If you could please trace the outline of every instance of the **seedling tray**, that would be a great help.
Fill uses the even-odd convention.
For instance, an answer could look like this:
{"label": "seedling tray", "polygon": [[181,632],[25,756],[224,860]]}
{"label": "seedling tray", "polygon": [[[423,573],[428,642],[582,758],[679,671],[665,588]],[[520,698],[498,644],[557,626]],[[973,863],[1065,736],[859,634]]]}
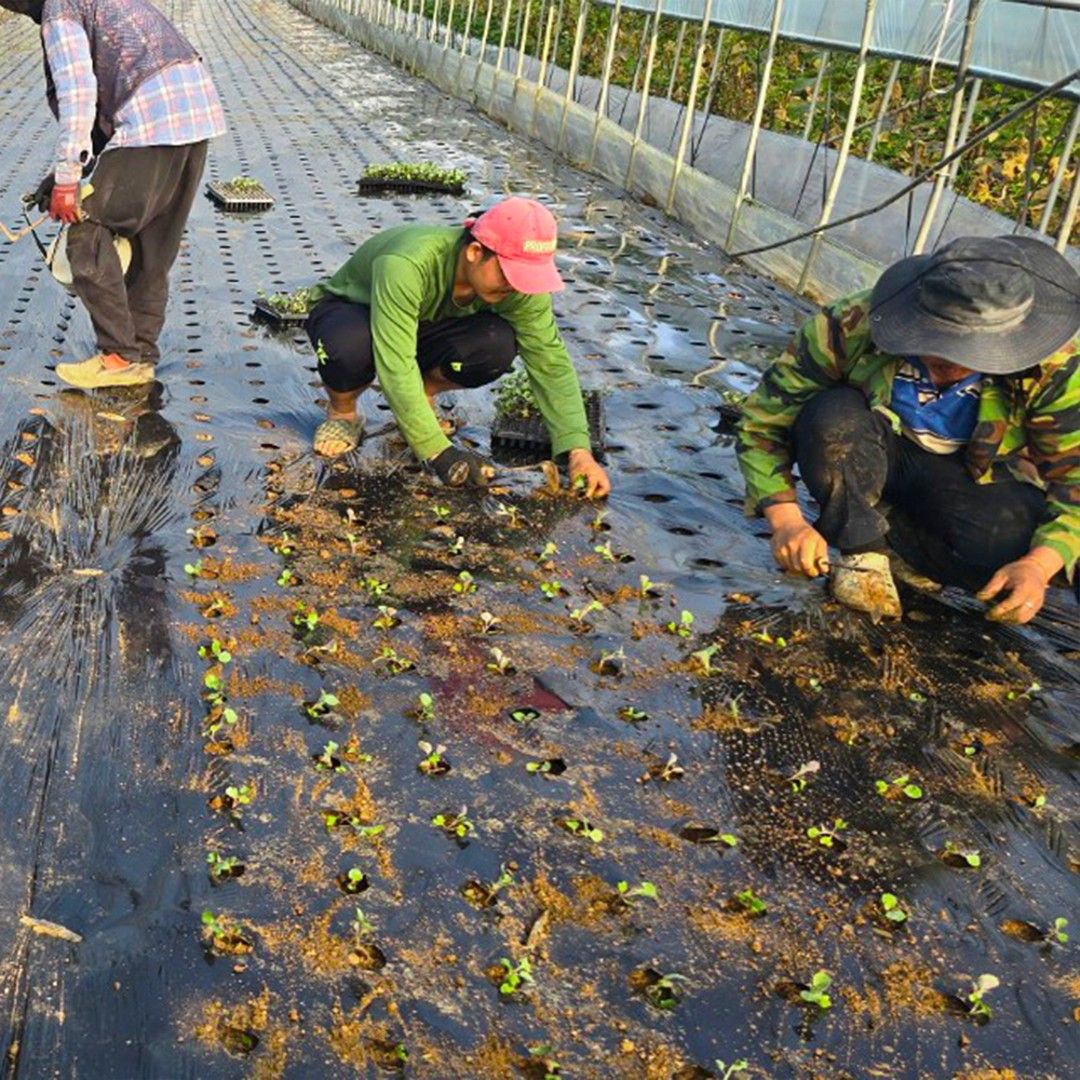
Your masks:
{"label": "seedling tray", "polygon": [[211,200],[222,209],[230,212],[245,213],[258,212],[268,210],[274,206],[274,198],[264,189],[260,186],[258,190],[243,194],[231,193],[226,184],[212,181],[207,184],[206,191]]}
{"label": "seedling tray", "polygon": [[463,195],[465,189],[464,184],[449,184],[424,181],[387,179],[363,179],[358,180],[358,196],[372,196],[396,194],[413,195],[436,194]]}
{"label": "seedling tray", "polygon": [[[550,436],[541,416],[534,412],[525,418],[518,415],[504,416],[496,415],[491,430],[491,444],[493,449],[533,452],[549,452],[551,447]],[[590,438],[594,453],[599,454],[605,450],[605,431],[602,394],[596,390],[583,392],[584,402]]]}
{"label": "seedling tray", "polygon": [[254,311],[253,316],[256,321],[267,324],[272,328],[278,330],[284,330],[302,326],[306,323],[308,313],[281,312],[272,307],[264,298],[259,297],[254,300]]}

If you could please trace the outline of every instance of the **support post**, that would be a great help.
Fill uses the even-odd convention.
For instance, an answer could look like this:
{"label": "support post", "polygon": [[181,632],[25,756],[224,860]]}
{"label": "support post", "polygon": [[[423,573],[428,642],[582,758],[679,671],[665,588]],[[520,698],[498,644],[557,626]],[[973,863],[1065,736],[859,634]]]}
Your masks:
{"label": "support post", "polygon": [[1055,247],[1058,252],[1064,254],[1070,238],[1080,202],[1080,160],[1078,160],[1076,166],[1072,188],[1064,216],[1061,223]]}
{"label": "support post", "polygon": [[573,100],[574,90],[578,72],[588,9],[588,0],[582,0],[575,35],[566,89],[564,99],[556,148],[557,153],[562,153],[570,104]]}
{"label": "support post", "polygon": [[[829,221],[836,201],[849,155],[860,107],[874,22],[877,0],[866,0],[864,18],[856,71],[851,94],[851,100],[834,173],[831,180],[818,224],[823,227]],[[797,291],[801,292],[804,288],[823,239],[823,234],[819,233],[814,236],[797,285]]]}
{"label": "support post", "polygon": [[684,111],[678,147],[665,206],[665,211],[670,214],[674,205],[678,183],[684,164],[687,150],[695,119],[697,98],[700,85],[712,8],[712,0],[705,0],[690,86]]}
{"label": "support post", "polygon": [[763,117],[767,92],[774,60],[784,0],[774,0],[773,11],[767,50],[745,157],[740,181],[724,246],[730,248],[734,240],[739,213],[746,198]]}
{"label": "support post", "polygon": [[525,5],[521,36],[517,46],[518,55],[515,76],[515,91],[523,76],[524,65],[526,56],[526,46],[530,25],[533,0],[525,0]]}
{"label": "support post", "polygon": [[823,50],[819,55],[819,69],[813,85],[812,92],[802,136],[804,142],[809,140],[812,129],[822,85],[830,59],[831,53],[827,50]]}
{"label": "support post", "polygon": [[601,83],[587,163],[587,168],[592,168],[601,125],[606,113],[611,73],[621,14],[622,0],[617,0],[612,11],[607,44],[602,72]]}
{"label": "support post", "polygon": [[631,184],[636,154],[642,138],[649,102],[664,0],[656,0],[646,57],[643,84],[639,100],[638,113],[630,150],[627,169],[623,185],[628,191],[632,190]]}
{"label": "support post", "polygon": [[476,0],[469,0],[467,11],[465,29],[464,33],[462,37],[460,52],[463,57],[466,53],[471,39],[471,30],[475,9]]}
{"label": "support post", "polygon": [[1043,234],[1047,233],[1051,216],[1058,197],[1064,175],[1072,156],[1080,126],[1080,102],[1078,102],[1073,111],[1063,151],[1059,158],[1058,167],[1055,172],[1040,221],[1038,231]]}

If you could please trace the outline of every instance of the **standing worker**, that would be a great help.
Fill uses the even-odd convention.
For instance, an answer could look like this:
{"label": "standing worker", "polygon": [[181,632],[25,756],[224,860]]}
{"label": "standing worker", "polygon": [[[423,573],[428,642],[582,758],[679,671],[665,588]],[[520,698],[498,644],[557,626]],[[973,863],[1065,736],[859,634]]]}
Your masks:
{"label": "standing worker", "polygon": [[[1075,580],[1080,548],[1080,277],[1064,257],[1034,238],[957,238],[934,253],[902,259],[884,272],[873,289],[839,300],[805,323],[744,404],[737,453],[747,487],[747,512],[763,514],[771,527],[773,554],[783,569],[813,577],[831,570],[833,594],[844,604],[878,617],[902,614],[894,577],[924,589],[956,584],[996,603],[987,613],[990,619],[1025,624],[1041,609],[1050,580],[1061,572]],[[793,463],[821,510],[815,526],[806,521],[795,498]],[[840,557],[829,565],[829,544],[839,548]]]}
{"label": "standing worker", "polygon": [[411,224],[386,229],[365,242],[329,280],[316,287],[307,328],[329,396],[328,419],[315,431],[315,452],[332,457],[352,451],[362,439],[362,416],[356,411],[359,394],[377,380],[412,451],[450,486],[485,486],[495,470],[480,454],[452,445],[432,409],[439,392],[484,386],[505,375],[520,352],[539,409],[551,434],[553,457],[565,459],[572,482],[582,477],[587,497],[603,497],[611,490],[606,472],[593,456],[578,378],[554,321],[551,293],[564,287],[553,260],[558,238],[555,217],[539,202],[514,196],[501,201],[462,228]]}
{"label": "standing worker", "polygon": [[[178,253],[183,232],[206,163],[208,140],[225,132],[224,118],[217,93],[195,49],[148,0],[0,0],[1,7],[26,15],[41,25],[48,102],[61,127],[53,171],[42,181],[33,197],[40,209],[68,227],[67,246],[73,290],[89,312],[99,353],[81,363],[58,363],[56,374],[68,384],[83,388],[135,385],[153,381],[168,295],[168,275]],[[113,243],[114,234],[128,238],[132,246],[132,264],[126,276]],[[80,181],[91,174],[93,191],[83,203]]]}

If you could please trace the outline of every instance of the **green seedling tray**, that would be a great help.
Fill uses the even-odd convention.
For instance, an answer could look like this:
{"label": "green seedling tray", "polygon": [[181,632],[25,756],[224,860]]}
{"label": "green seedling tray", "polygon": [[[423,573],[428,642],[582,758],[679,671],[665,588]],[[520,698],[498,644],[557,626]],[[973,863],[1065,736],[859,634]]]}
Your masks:
{"label": "green seedling tray", "polygon": [[253,317],[256,321],[268,324],[275,329],[282,330],[305,325],[309,313],[279,312],[260,296],[253,301],[254,307]]}
{"label": "green seedling tray", "polygon": [[[534,412],[527,417],[496,415],[491,430],[491,444],[493,449],[499,449],[529,452],[549,452],[551,448],[550,435],[540,415]],[[583,397],[592,447],[595,454],[602,454],[606,445],[602,394],[596,390],[583,392]]]}
{"label": "green seedling tray", "polygon": [[375,196],[387,194],[400,194],[413,195],[436,194],[463,195],[465,189],[463,184],[449,184],[426,181],[403,180],[393,179],[361,178],[358,182],[358,196]]}
{"label": "green seedling tray", "polygon": [[211,200],[222,209],[230,212],[245,213],[250,213],[268,210],[274,206],[274,198],[260,185],[259,190],[244,194],[237,194],[229,191],[226,184],[212,181],[206,185],[206,191]]}

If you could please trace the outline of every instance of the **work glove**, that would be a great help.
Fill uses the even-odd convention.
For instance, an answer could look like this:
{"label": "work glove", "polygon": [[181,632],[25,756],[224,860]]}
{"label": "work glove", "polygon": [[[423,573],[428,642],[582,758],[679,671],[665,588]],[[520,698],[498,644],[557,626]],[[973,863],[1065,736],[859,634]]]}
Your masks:
{"label": "work glove", "polygon": [[38,211],[43,213],[48,212],[53,189],[55,185],[55,178],[53,173],[49,173],[40,182],[34,192],[23,196],[23,202],[28,207],[36,207]]}
{"label": "work glove", "polygon": [[50,199],[48,212],[53,219],[67,225],[77,224],[81,219],[79,183],[74,184],[54,185]]}
{"label": "work glove", "polygon": [[452,487],[486,487],[495,474],[495,470],[491,463],[484,457],[471,451],[450,446],[430,460],[430,464],[443,483]]}

